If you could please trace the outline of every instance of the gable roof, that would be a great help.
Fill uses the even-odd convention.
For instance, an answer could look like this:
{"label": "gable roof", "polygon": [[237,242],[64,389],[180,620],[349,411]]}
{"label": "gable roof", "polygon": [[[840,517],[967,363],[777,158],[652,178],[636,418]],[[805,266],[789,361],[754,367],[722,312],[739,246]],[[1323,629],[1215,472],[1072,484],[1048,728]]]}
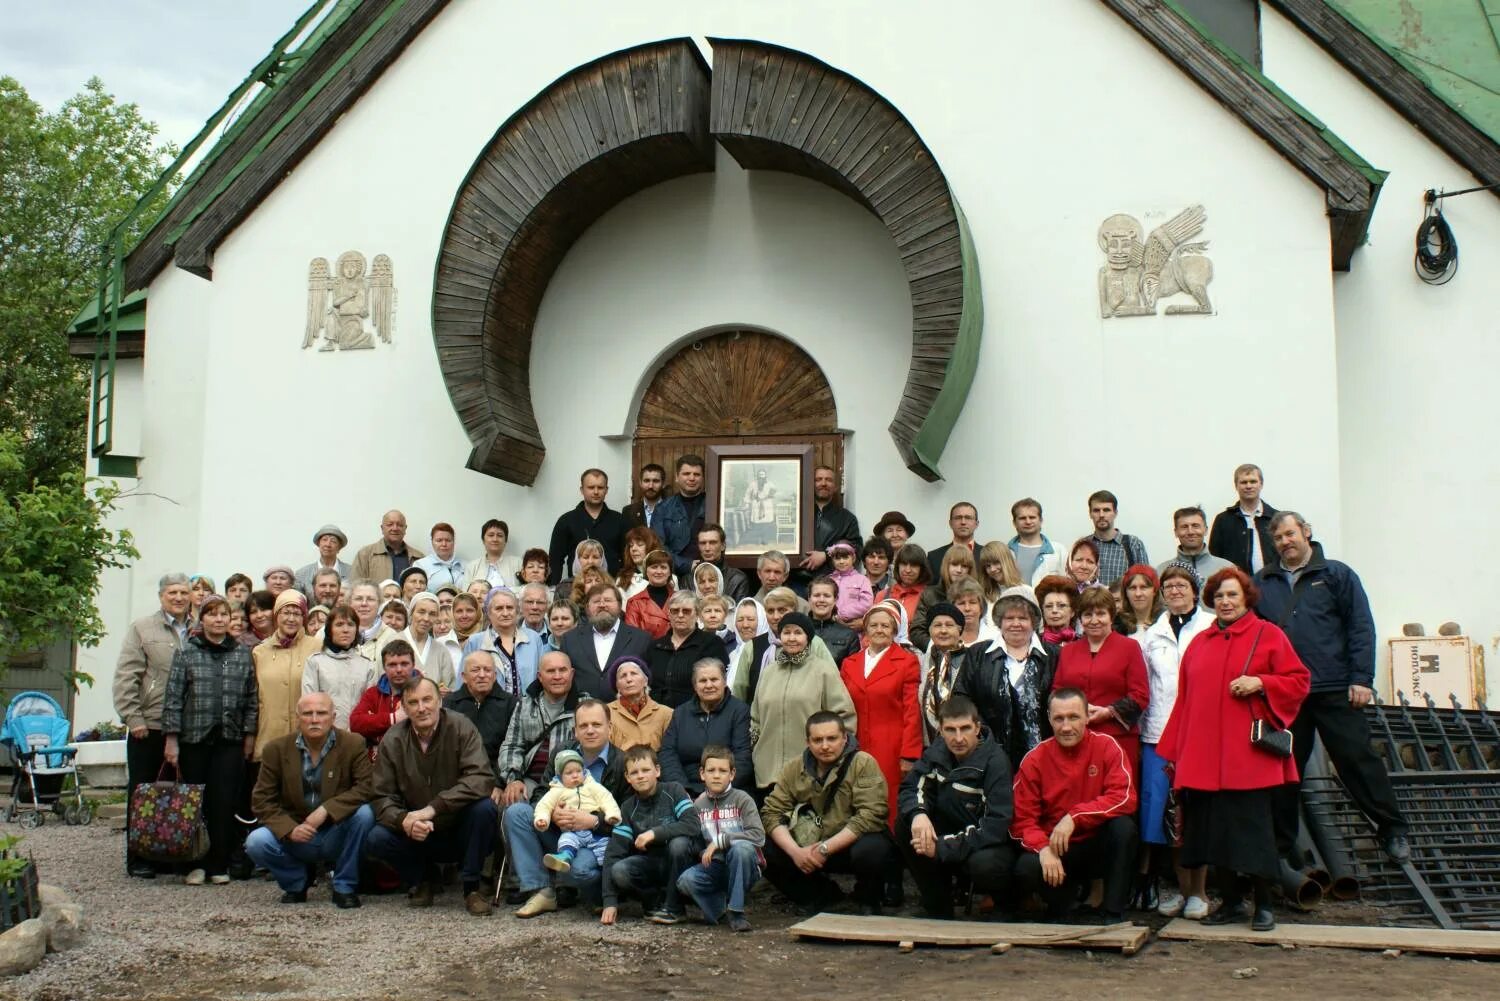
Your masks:
{"label": "gable roof", "polygon": [[[1417,4],[1442,8],[1449,21],[1425,19],[1412,10],[1387,10],[1383,15],[1375,4],[1350,0],[1266,0],[1442,150],[1487,185],[1500,184],[1500,44],[1494,31],[1500,30],[1500,1],[1482,0],[1486,9],[1469,8],[1476,16],[1468,20],[1452,20],[1461,4]],[[1351,9],[1366,15],[1379,15],[1379,20],[1367,25],[1353,18]]]}
{"label": "gable roof", "polygon": [[1101,0],[1226,108],[1325,191],[1329,218],[1333,269],[1348,270],[1353,253],[1365,240],[1370,217],[1386,173],[1373,167],[1315,117],[1245,59],[1217,39],[1172,0]]}
{"label": "gable roof", "polygon": [[[266,85],[178,191],[163,214],[130,250],[125,261],[124,292],[145,288],[160,271],[173,263],[200,276],[211,278],[213,251],[287,175],[445,6],[449,0],[336,0],[303,44],[280,59],[264,79]],[[1384,173],[1372,167],[1259,71],[1214,38],[1172,0],[1101,0],[1327,193],[1335,269],[1347,270],[1354,249],[1362,243]],[[1280,8],[1302,6],[1301,0],[1270,0]],[[304,16],[305,21],[330,0],[320,0]]]}

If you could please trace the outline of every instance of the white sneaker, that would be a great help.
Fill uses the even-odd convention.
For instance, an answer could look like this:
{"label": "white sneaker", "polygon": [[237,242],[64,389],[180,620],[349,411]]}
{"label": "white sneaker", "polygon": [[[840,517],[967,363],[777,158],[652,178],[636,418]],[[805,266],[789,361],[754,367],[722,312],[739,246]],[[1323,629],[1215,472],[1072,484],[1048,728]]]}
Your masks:
{"label": "white sneaker", "polygon": [[232,882],[228,874],[216,874],[208,878],[209,882],[214,885],[226,885]]}
{"label": "white sneaker", "polygon": [[1179,890],[1175,888],[1164,888],[1159,889],[1159,904],[1157,910],[1158,914],[1168,917],[1175,917],[1184,910],[1185,899]]}
{"label": "white sneaker", "polygon": [[184,884],[191,886],[199,886],[204,885],[206,878],[206,873],[204,869],[197,868],[190,871],[184,878]]}
{"label": "white sneaker", "polygon": [[1206,899],[1196,896],[1187,897],[1182,913],[1183,918],[1196,921],[1201,920],[1209,914],[1209,903]]}

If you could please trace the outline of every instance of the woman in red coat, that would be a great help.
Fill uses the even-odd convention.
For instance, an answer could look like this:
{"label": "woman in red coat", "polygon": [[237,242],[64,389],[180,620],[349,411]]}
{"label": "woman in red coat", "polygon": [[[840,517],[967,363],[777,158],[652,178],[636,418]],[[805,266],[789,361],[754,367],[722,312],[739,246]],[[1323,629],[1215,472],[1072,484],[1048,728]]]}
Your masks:
{"label": "woman in red coat", "polygon": [[667,634],[671,627],[671,620],[666,609],[668,600],[673,593],[672,558],[667,552],[657,549],[647,554],[644,563],[644,574],[647,585],[645,589],[631,597],[625,604],[624,623],[645,631],[655,640]]}
{"label": "woman in red coat", "polygon": [[1104,587],[1089,587],[1079,595],[1078,605],[1083,634],[1081,639],[1061,647],[1052,689],[1077,688],[1085,693],[1088,703],[1088,726],[1091,731],[1111,735],[1121,745],[1135,777],[1139,775],[1139,721],[1149,697],[1148,673],[1140,645],[1112,629],[1117,606],[1113,597]]}
{"label": "woman in red coat", "polygon": [[[885,779],[889,803],[888,820],[893,829],[899,815],[897,801],[901,780],[923,754],[921,718],[918,696],[921,669],[916,655],[894,642],[898,624],[894,610],[878,604],[865,614],[865,647],[847,657],[841,667],[841,677],[856,710],[858,747],[875,758]],[[901,876],[898,870],[886,883],[885,905],[898,907],[901,901]]]}
{"label": "woman in red coat", "polygon": [[[1214,608],[1216,623],[1195,637],[1182,658],[1175,704],[1156,749],[1174,767],[1174,788],[1183,791],[1184,828],[1181,864],[1185,869],[1214,864],[1226,876],[1222,908],[1204,920],[1204,924],[1225,924],[1249,917],[1252,930],[1269,931],[1276,927],[1270,901],[1270,883],[1277,875],[1279,861],[1272,818],[1274,789],[1299,779],[1292,756],[1283,757],[1250,743],[1252,724],[1260,719],[1268,730],[1285,728],[1296,716],[1309,689],[1310,675],[1281,629],[1251,613],[1259,591],[1245,572],[1230,566],[1213,575],[1204,587],[1204,600]],[[1244,902],[1244,880],[1233,875],[1249,876],[1254,890],[1253,915]]]}

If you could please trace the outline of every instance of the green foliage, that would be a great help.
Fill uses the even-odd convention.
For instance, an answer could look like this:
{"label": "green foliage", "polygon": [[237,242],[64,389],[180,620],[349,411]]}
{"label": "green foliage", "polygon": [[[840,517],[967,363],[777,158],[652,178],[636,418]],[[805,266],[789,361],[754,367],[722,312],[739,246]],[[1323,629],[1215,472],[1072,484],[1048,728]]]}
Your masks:
{"label": "green foliage", "polygon": [[[0,433],[11,434],[23,469],[20,483],[61,485],[67,474],[83,464],[88,404],[88,367],[69,357],[64,330],[71,319],[97,291],[102,250],[111,230],[149,189],[176,154],[174,146],[156,143],[157,126],[143,118],[135,104],[119,104],[96,77],[53,114],[35,103],[16,79],[0,76],[0,359]],[[125,235],[127,248],[165,203],[170,194],[164,190]]]}
{"label": "green foliage", "polygon": [[22,441],[12,432],[0,431],[0,576],[0,665],[12,655],[39,647],[67,635],[83,646],[96,646],[103,637],[103,624],[95,605],[102,569],[124,567],[139,556],[128,531],[112,531],[105,522],[121,492],[114,485],[87,482],[81,468],[81,457],[75,457],[73,468],[59,472],[55,483],[30,485]]}

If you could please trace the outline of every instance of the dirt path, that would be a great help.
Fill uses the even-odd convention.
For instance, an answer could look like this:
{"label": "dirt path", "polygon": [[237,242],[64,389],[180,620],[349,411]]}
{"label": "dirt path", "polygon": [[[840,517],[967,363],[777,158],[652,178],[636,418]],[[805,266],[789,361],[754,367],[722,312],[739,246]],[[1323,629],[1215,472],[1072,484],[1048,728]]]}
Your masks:
{"label": "dirt path", "polygon": [[[1156,942],[1129,959],[1112,953],[1018,948],[1001,957],[982,950],[922,949],[904,956],[893,947],[793,942],[784,929],[797,919],[759,895],[751,912],[757,931],[745,936],[700,926],[654,927],[627,912],[623,924],[607,930],[578,910],[525,922],[501,912],[483,920],[465,915],[454,893],[442,894],[431,911],[412,911],[400,897],[368,898],[361,911],[338,912],[319,888],[306,906],[281,907],[273,884],[260,881],[194,889],[166,880],[132,881],[121,872],[122,836],[101,829],[48,826],[26,837],[45,881],[61,884],[84,904],[91,930],[82,949],[50,958],[29,975],[0,983],[0,998],[51,1001],[153,997],[165,1001],[211,998],[281,1001],[345,998],[561,998],[596,999],[810,998],[894,1001],[978,997],[1015,999],[1122,998],[1394,998],[1493,999],[1500,995],[1500,964],[1413,956],[1392,960],[1367,952]],[[1368,919],[1370,911],[1342,904],[1323,908],[1319,921]],[[1259,974],[1248,980],[1233,979],[1234,970],[1254,966]]]}

